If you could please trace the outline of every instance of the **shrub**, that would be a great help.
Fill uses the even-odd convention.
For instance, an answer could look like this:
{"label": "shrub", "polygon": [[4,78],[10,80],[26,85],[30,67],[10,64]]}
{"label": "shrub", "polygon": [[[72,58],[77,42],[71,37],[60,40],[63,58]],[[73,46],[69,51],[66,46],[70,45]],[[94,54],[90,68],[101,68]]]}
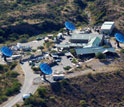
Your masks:
{"label": "shrub", "polygon": [[10,65],[10,69],[12,70],[13,69],[17,66],[17,62],[12,62]]}
{"label": "shrub", "polygon": [[4,73],[4,66],[0,64],[0,73]]}
{"label": "shrub", "polygon": [[55,101],[55,96],[51,96],[50,99],[50,100]]}
{"label": "shrub", "polygon": [[31,68],[35,71],[40,71],[40,67],[33,67]]}
{"label": "shrub", "polygon": [[47,89],[45,87],[42,87],[38,88],[37,92],[38,90],[38,95],[41,97],[45,97],[45,96],[47,93]]}
{"label": "shrub", "polygon": [[77,63],[76,59],[74,58],[73,57],[72,63]]}
{"label": "shrub", "polygon": [[115,75],[120,75],[121,71],[119,70],[118,69],[115,73]]}
{"label": "shrub", "polygon": [[70,70],[72,68],[70,66],[66,66],[65,68],[64,66],[64,70]]}
{"label": "shrub", "polygon": [[97,103],[96,99],[91,99],[91,102],[97,104]]}
{"label": "shrub", "polygon": [[104,59],[106,56],[106,55],[100,52],[96,54],[96,58],[100,59]]}
{"label": "shrub", "polygon": [[0,96],[0,104],[3,102],[7,100],[7,96]]}
{"label": "shrub", "polygon": [[89,74],[88,72],[87,77],[91,79],[93,78],[93,75],[90,73]]}
{"label": "shrub", "polygon": [[20,41],[20,43],[26,43],[27,41],[27,39],[26,38],[22,38]]}
{"label": "shrub", "polygon": [[82,107],[86,107],[86,101],[84,100],[80,100],[80,104]]}
{"label": "shrub", "polygon": [[121,49],[120,52],[123,53],[124,53],[124,49]]}
{"label": "shrub", "polygon": [[85,65],[85,67],[91,69],[92,67],[88,65]]}
{"label": "shrub", "polygon": [[122,96],[122,100],[124,100],[124,96]]}
{"label": "shrub", "polygon": [[68,80],[63,79],[63,80],[60,81],[60,83],[63,87],[64,86],[69,84]]}
{"label": "shrub", "polygon": [[20,105],[18,104],[14,105],[17,107],[20,107]]}
{"label": "shrub", "polygon": [[46,45],[47,49],[48,48],[54,43],[52,42],[47,42]]}
{"label": "shrub", "polygon": [[101,62],[106,62],[108,60],[106,59],[100,59]]}
{"label": "shrub", "polygon": [[43,46],[39,46],[38,49],[42,49],[41,50],[45,48]]}
{"label": "shrub", "polygon": [[75,49],[70,49],[70,53],[74,55],[76,55]]}
{"label": "shrub", "polygon": [[34,49],[32,49],[32,52],[36,52],[36,50]]}
{"label": "shrub", "polygon": [[19,92],[21,85],[19,82],[14,81],[12,87],[10,87],[6,88],[5,93],[6,96],[10,96],[14,94]]}
{"label": "shrub", "polygon": [[7,88],[5,91],[5,95],[10,96],[12,95],[12,89],[11,88]]}
{"label": "shrub", "polygon": [[55,50],[51,50],[50,53],[57,53],[57,51]]}
{"label": "shrub", "polygon": [[42,105],[42,107],[46,107],[46,103],[45,105],[46,100],[44,99],[38,98],[35,96],[30,96],[30,97],[24,100],[24,105],[26,105],[28,107],[39,107],[37,106]]}
{"label": "shrub", "polygon": [[8,71],[6,74],[7,77],[17,78],[16,77],[20,74],[14,71]]}
{"label": "shrub", "polygon": [[110,48],[110,46],[108,45],[104,45],[103,48]]}

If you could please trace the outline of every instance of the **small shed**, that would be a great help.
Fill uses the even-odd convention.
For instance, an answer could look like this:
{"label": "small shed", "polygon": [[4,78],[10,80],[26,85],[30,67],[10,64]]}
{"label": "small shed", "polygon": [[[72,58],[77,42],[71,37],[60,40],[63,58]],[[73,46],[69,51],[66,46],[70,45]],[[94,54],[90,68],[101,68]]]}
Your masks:
{"label": "small shed", "polygon": [[103,34],[107,34],[107,35],[111,34],[115,26],[115,22],[110,22],[106,21],[108,22],[104,22],[101,27],[101,33]]}
{"label": "small shed", "polygon": [[62,33],[58,33],[57,38],[58,39],[62,39],[63,38],[63,34]]}

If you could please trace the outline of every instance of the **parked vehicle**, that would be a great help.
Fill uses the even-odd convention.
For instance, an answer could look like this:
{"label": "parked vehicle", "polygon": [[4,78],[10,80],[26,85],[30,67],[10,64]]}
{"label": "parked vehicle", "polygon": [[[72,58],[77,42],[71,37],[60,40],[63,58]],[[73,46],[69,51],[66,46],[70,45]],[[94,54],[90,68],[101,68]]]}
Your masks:
{"label": "parked vehicle", "polygon": [[23,94],[22,99],[24,100],[28,98],[33,94],[29,93],[27,94]]}
{"label": "parked vehicle", "polygon": [[61,59],[59,58],[54,61],[58,62],[61,62]]}
{"label": "parked vehicle", "polygon": [[54,81],[58,81],[64,79],[65,75],[64,77],[64,74],[60,74],[58,75],[53,75],[53,79]]}

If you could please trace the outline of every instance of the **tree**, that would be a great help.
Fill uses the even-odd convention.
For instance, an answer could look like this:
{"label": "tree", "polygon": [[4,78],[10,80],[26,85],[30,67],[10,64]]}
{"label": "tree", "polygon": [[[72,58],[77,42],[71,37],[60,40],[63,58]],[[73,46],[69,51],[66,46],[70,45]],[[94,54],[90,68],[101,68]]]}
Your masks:
{"label": "tree", "polygon": [[22,38],[20,41],[20,43],[26,43],[27,41],[27,39],[26,38]]}
{"label": "tree", "polygon": [[105,59],[106,55],[100,52],[96,54],[96,58],[101,59]]}
{"label": "tree", "polygon": [[75,57],[76,54],[75,49],[70,49],[71,55],[72,53]]}

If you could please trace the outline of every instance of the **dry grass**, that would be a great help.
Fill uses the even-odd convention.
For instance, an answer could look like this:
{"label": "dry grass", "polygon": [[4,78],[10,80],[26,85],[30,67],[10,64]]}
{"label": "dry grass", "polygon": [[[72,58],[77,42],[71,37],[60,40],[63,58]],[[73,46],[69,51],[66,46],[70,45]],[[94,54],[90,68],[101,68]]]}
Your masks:
{"label": "dry grass", "polygon": [[20,74],[18,77],[18,79],[22,85],[24,81],[24,73],[19,63],[18,63],[14,70]]}

